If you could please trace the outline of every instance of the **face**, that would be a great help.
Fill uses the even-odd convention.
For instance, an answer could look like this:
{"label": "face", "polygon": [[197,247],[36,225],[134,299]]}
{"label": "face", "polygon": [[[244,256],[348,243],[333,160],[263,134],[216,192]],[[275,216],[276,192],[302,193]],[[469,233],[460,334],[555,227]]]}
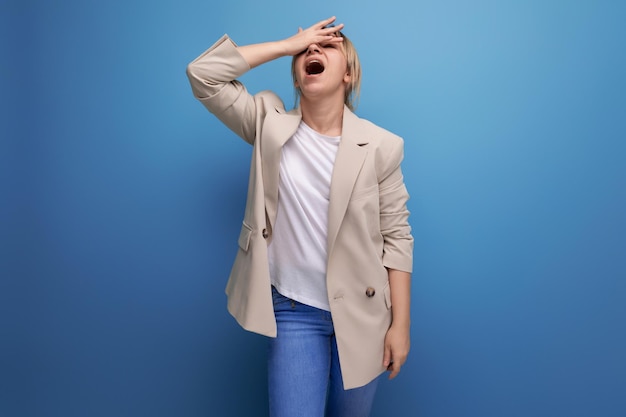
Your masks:
{"label": "face", "polygon": [[323,43],[319,44],[312,44],[295,58],[294,66],[296,82],[296,87],[300,89],[301,94],[304,99],[311,99],[337,96],[343,103],[344,99],[346,87],[350,80],[350,76],[348,72],[346,58],[344,52],[342,43]]}

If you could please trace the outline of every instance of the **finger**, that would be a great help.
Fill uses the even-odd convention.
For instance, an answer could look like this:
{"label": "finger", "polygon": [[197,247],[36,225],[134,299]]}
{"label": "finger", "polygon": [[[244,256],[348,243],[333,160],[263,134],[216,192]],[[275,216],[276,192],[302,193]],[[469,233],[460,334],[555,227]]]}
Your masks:
{"label": "finger", "polygon": [[322,27],[322,28],[328,25],[333,23],[336,19],[336,16],[332,16],[332,17],[325,19],[317,23]]}
{"label": "finger", "polygon": [[323,37],[323,42],[326,43],[341,43],[345,40],[344,39],[339,33],[340,32],[335,31],[328,34],[322,35]]}
{"label": "finger", "polygon": [[342,39],[340,34],[340,30],[343,28],[342,24],[341,26],[337,26],[324,28],[320,29],[319,34],[321,36],[323,36],[329,39],[333,38]]}
{"label": "finger", "polygon": [[325,35],[323,42],[326,43],[342,43],[344,39],[343,37],[331,35],[327,35],[326,37]]}
{"label": "finger", "polygon": [[389,366],[388,370],[392,371],[391,372],[389,376],[389,380],[393,379],[394,378],[399,374],[401,367],[401,366],[398,362],[394,362]]}
{"label": "finger", "polygon": [[390,345],[385,345],[384,349],[383,366],[388,368],[390,366],[391,362],[391,350],[389,346]]}
{"label": "finger", "polygon": [[345,24],[342,23],[334,26],[326,27],[322,28],[323,31],[327,33],[331,33],[332,34],[338,32],[344,28]]}
{"label": "finger", "polygon": [[309,29],[313,29],[313,30],[317,29],[321,29],[330,24],[336,20],[336,17],[334,16],[320,21],[310,26],[307,30]]}

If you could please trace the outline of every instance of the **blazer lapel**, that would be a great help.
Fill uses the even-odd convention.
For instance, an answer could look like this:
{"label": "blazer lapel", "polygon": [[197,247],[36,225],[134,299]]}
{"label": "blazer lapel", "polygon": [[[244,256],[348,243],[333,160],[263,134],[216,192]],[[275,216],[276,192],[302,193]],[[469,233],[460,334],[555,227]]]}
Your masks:
{"label": "blazer lapel", "polygon": [[360,129],[359,118],[346,107],[344,107],[342,134],[336,157],[331,181],[329,210],[328,217],[328,254],[331,252],[346,211],[354,185],[368,152],[367,148],[368,140],[364,131]]}
{"label": "blazer lapel", "polygon": [[282,147],[286,142],[296,131],[301,120],[301,111],[297,108],[283,114],[282,109],[275,109],[275,112],[268,112],[263,126],[263,130],[261,136],[261,150],[263,173],[263,180],[265,200],[265,208],[270,223],[270,227],[274,227],[277,209],[280,159]]}
{"label": "blazer lapel", "polygon": [[[340,226],[343,220],[353,188],[368,151],[366,146],[368,142],[365,130],[360,129],[359,118],[346,107],[344,107],[343,122],[341,140],[338,148],[331,180],[330,199],[328,218],[328,254],[332,249]],[[275,113],[268,113],[264,122],[261,137],[261,144],[262,170],[266,211],[271,227],[274,227],[277,209],[278,197],[279,171],[282,146],[296,131],[302,118],[300,109],[296,108],[284,114],[277,108]]]}

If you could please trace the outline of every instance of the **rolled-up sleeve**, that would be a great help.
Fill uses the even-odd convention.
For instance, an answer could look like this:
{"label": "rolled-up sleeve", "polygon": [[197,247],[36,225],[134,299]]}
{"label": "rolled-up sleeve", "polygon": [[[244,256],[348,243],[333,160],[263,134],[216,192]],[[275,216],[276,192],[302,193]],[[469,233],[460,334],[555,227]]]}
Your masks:
{"label": "rolled-up sleeve", "polygon": [[388,268],[412,273],[413,259],[413,238],[409,221],[409,212],[407,208],[407,203],[409,196],[404,180],[401,168],[401,163],[403,159],[403,140],[394,136],[393,144],[388,152],[381,153],[377,162],[382,167],[379,182],[380,216],[381,233],[384,239],[383,254],[383,265]]}
{"label": "rolled-up sleeve", "polygon": [[250,143],[254,143],[257,116],[256,101],[255,97],[248,93],[244,85],[235,79],[250,70],[250,66],[239,52],[236,45],[228,36],[226,34],[187,66],[187,74],[194,96],[212,113],[239,136]]}

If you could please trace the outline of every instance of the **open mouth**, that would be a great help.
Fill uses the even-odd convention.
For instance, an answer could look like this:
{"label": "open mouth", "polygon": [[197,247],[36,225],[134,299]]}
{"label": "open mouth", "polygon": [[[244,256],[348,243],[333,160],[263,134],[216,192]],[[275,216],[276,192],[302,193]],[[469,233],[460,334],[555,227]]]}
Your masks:
{"label": "open mouth", "polygon": [[323,64],[320,61],[316,60],[312,60],[306,64],[305,70],[308,76],[309,75],[314,75],[322,73],[325,69]]}

